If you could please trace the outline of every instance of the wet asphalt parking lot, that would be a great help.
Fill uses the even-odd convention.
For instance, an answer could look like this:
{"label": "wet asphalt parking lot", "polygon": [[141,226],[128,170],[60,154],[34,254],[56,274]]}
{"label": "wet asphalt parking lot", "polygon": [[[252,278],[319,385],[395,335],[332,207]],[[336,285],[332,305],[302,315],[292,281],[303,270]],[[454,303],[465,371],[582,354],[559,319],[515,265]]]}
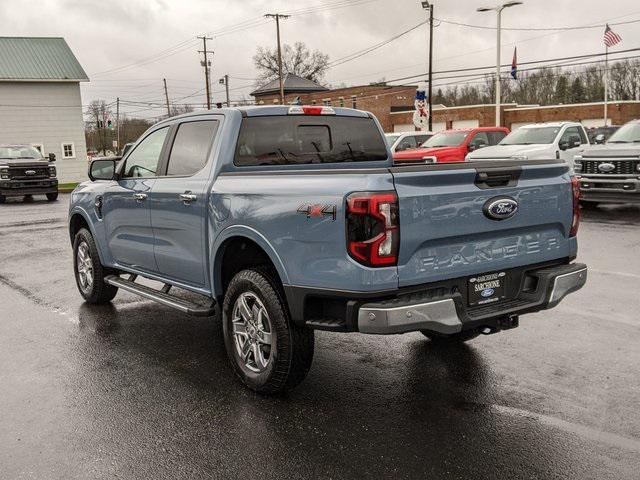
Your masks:
{"label": "wet asphalt parking lot", "polygon": [[315,360],[308,378],[295,390],[280,398],[260,397],[241,386],[228,366],[218,320],[192,318],[121,291],[110,306],[98,308],[83,304],[74,284],[66,218],[69,195],[61,195],[59,202],[8,203],[0,207],[0,479],[203,478],[361,478],[640,479],[640,207],[607,207],[584,213],[580,234],[580,260],[590,265],[588,285],[552,310],[522,317],[520,327],[452,348],[436,347],[418,333],[386,337],[317,332]]}

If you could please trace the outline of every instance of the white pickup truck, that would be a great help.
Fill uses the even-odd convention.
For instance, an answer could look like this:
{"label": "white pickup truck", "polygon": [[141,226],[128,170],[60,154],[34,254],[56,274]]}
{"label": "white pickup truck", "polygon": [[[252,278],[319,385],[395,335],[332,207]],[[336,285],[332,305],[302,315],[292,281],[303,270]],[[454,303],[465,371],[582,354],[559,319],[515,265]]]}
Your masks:
{"label": "white pickup truck", "polygon": [[563,159],[573,167],[573,157],[582,152],[589,143],[588,136],[582,124],[575,122],[554,122],[525,125],[513,131],[503,139],[495,146],[487,147],[473,151],[466,156],[465,160],[498,159],[525,160],[538,160]]}

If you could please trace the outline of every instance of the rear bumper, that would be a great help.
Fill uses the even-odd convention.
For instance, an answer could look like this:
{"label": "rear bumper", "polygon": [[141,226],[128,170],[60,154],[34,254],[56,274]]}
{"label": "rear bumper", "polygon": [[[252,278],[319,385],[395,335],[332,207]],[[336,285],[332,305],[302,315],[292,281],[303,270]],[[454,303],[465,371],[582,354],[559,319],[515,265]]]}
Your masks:
{"label": "rear bumper", "polygon": [[583,177],[579,178],[581,197],[582,200],[602,203],[640,203],[640,180],[636,177],[626,177],[622,176],[618,177],[608,176],[604,179],[602,176],[596,177]]}
{"label": "rear bumper", "polygon": [[[512,296],[500,302],[478,307],[468,307],[461,289],[455,287],[456,281],[441,285],[427,285],[406,293],[404,288],[389,299],[389,292],[379,292],[380,299],[371,294],[366,298],[327,297],[327,292],[320,293],[325,297],[314,297],[317,293],[295,291],[291,287],[284,287],[294,321],[313,328],[338,331],[355,331],[372,334],[393,334],[424,330],[445,334],[453,334],[463,330],[488,328],[495,331],[512,324],[518,315],[553,308],[567,295],[582,288],[587,280],[587,265],[577,264],[549,265],[513,272],[520,280],[519,285]],[[308,300],[300,306],[300,292]],[[340,316],[340,305],[344,305],[343,317]],[[467,283],[465,278],[457,284]]]}
{"label": "rear bumper", "polygon": [[21,181],[3,180],[0,181],[0,194],[6,197],[17,196],[41,194],[53,193],[58,191],[58,180],[55,178],[48,178],[50,179],[28,180]]}

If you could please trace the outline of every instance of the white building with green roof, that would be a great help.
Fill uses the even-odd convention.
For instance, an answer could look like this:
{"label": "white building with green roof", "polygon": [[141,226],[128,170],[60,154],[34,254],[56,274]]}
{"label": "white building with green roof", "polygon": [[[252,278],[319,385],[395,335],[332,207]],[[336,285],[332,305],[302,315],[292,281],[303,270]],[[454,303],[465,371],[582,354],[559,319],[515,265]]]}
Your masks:
{"label": "white building with green roof", "polygon": [[56,154],[58,175],[60,183],[74,182],[86,179],[87,161],[80,82],[88,82],[88,77],[64,39],[60,38],[25,37],[0,37],[0,144],[32,144],[45,154],[52,153]]}

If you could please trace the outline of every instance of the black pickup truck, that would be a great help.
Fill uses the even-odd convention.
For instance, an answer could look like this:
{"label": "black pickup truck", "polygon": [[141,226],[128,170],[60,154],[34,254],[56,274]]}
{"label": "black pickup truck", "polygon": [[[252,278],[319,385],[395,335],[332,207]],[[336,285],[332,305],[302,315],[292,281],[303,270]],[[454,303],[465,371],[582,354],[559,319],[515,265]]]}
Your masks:
{"label": "black pickup truck", "polygon": [[0,145],[0,203],[4,203],[7,197],[22,197],[29,198],[33,195],[45,195],[49,201],[55,201],[58,196],[58,181],[56,176],[55,159],[55,155],[51,153],[45,158],[40,151],[34,147],[27,145]]}
{"label": "black pickup truck", "polygon": [[588,147],[582,154],[575,157],[575,174],[579,176],[581,197],[581,204],[585,207],[594,207],[601,203],[640,203],[640,120],[633,120],[623,126],[612,135],[605,144]]}

